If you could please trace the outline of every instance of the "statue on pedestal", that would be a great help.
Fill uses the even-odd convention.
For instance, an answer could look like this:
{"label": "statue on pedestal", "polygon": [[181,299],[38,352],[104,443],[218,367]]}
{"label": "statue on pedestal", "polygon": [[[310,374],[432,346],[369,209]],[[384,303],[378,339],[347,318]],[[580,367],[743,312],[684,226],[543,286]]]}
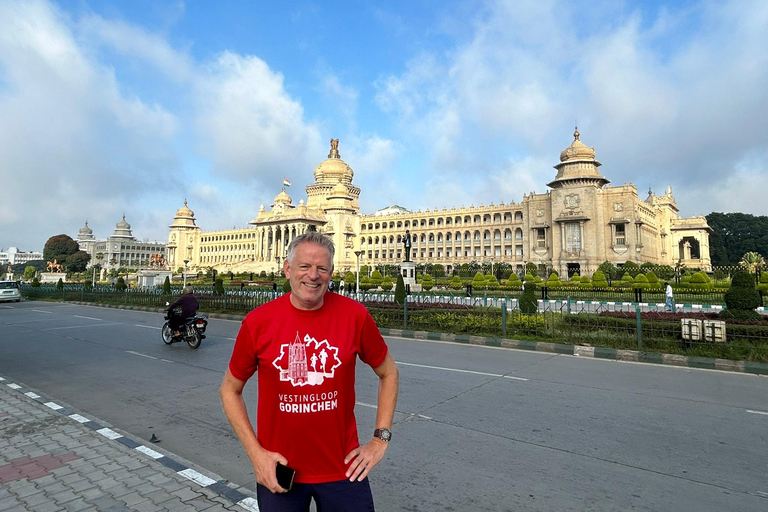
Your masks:
{"label": "statue on pedestal", "polygon": [[403,243],[404,247],[405,257],[404,262],[411,262],[411,239],[409,231],[407,229],[403,239]]}

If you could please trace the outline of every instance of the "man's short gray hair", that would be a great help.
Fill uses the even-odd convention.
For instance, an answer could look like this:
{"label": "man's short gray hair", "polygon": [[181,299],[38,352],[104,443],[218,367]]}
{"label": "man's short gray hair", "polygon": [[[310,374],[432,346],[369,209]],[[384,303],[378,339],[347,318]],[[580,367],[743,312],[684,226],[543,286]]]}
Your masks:
{"label": "man's short gray hair", "polygon": [[330,254],[331,266],[333,262],[335,254],[335,248],[333,242],[330,238],[319,232],[315,231],[309,231],[294,238],[288,246],[286,260],[290,263],[292,263],[297,246],[302,243],[313,243],[321,246],[327,249]]}

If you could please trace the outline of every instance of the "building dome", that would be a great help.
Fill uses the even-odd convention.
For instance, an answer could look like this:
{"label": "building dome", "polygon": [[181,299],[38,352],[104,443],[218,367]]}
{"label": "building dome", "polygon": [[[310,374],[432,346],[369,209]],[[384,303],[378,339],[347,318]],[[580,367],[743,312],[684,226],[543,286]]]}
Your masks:
{"label": "building dome", "polygon": [[274,204],[280,204],[291,205],[292,203],[292,199],[286,192],[284,187],[281,192],[276,196],[274,200]]}
{"label": "building dome", "polygon": [[574,141],[570,146],[561,152],[560,157],[560,161],[563,162],[579,160],[595,160],[595,152],[594,148],[590,148],[581,142],[579,138],[580,135],[576,127],[574,134]]}
{"label": "building dome", "polygon": [[176,217],[189,217],[193,218],[194,217],[194,213],[187,205],[187,200],[185,199],[183,207],[176,211]]}
{"label": "building dome", "polygon": [[131,239],[133,238],[130,225],[125,219],[125,215],[123,215],[122,220],[116,224],[116,228],[111,238],[124,238]]}
{"label": "building dome", "polygon": [[353,170],[341,159],[338,150],[338,139],[331,139],[331,150],[327,159],[319,164],[314,171],[315,183],[344,183],[351,184],[354,174]]}
{"label": "building dome", "polygon": [[93,240],[94,238],[92,229],[89,228],[88,223],[86,220],[85,225],[85,226],[80,229],[78,233],[77,239],[80,240]]}

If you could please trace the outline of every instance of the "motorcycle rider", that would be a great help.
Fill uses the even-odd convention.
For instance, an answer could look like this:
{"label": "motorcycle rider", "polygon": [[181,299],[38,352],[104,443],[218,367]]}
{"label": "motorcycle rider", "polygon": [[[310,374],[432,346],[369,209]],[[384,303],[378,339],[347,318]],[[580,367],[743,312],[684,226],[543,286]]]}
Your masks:
{"label": "motorcycle rider", "polygon": [[[199,307],[199,303],[194,295],[192,286],[186,286],[183,290],[181,297],[167,308],[169,319],[168,318],[169,326],[173,331],[173,336],[180,336],[179,329],[187,319],[195,316]],[[176,307],[181,307],[181,313],[177,315],[173,312]]]}

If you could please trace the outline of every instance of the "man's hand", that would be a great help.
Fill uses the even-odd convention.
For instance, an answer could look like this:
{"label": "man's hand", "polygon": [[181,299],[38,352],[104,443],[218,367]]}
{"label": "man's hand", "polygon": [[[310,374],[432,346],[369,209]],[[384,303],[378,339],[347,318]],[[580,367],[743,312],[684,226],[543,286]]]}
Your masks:
{"label": "man's hand", "polygon": [[349,465],[346,475],[351,481],[362,481],[367,477],[372,468],[378,464],[383,458],[389,443],[377,438],[374,438],[366,444],[355,449],[347,455],[344,462]]}
{"label": "man's hand", "polygon": [[253,463],[254,470],[257,483],[265,487],[273,493],[283,493],[288,492],[277,483],[276,471],[277,461],[284,465],[288,465],[287,459],[279,453],[264,450],[258,458]]}

